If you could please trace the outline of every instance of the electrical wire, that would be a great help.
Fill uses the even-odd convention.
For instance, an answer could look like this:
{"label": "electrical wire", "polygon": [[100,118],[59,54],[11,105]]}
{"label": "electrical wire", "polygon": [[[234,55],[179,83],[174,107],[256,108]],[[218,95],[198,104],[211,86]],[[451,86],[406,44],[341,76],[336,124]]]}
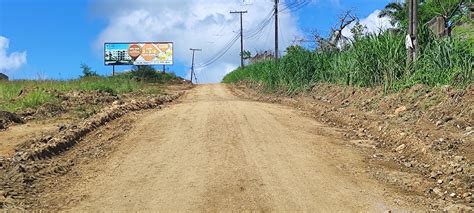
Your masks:
{"label": "electrical wire", "polygon": [[[275,16],[275,11],[272,9],[265,17],[262,22],[261,22],[252,30],[248,31],[244,31],[244,39],[259,40],[263,35],[263,31],[272,23]],[[201,69],[209,66],[217,61],[223,57],[232,47],[238,40],[240,36],[240,29],[235,35],[229,42],[225,44],[223,48],[214,55],[205,61],[205,62],[195,66],[195,68]],[[288,13],[296,11],[308,5],[312,0],[292,0],[290,1],[288,0],[282,3],[284,7],[278,13]]]}
{"label": "electrical wire", "polygon": [[287,1],[283,2],[283,4],[284,8],[279,11],[282,13],[289,13],[293,11],[293,12],[301,9],[311,3],[311,0],[290,0],[292,1]]}
{"label": "electrical wire", "polygon": [[280,10],[280,12],[289,13],[289,12],[298,10],[308,5],[311,1],[312,0],[293,0],[288,2],[289,1],[283,2],[283,4],[284,8]]}
{"label": "electrical wire", "polygon": [[225,45],[223,49],[222,49],[213,56],[204,62],[194,67],[200,68],[203,68],[208,66],[214,63],[224,56],[238,40],[240,36],[240,31],[237,33],[236,33],[234,37]]}
{"label": "electrical wire", "polygon": [[[199,68],[203,68],[208,66],[214,63],[224,56],[237,41],[240,36],[240,30],[233,38],[233,39],[224,46],[224,48],[215,55],[209,59],[205,62],[197,66]],[[260,34],[266,27],[271,22],[274,15],[274,11],[272,10],[262,22],[258,25],[257,25],[256,29],[248,32],[245,34],[251,34],[243,37],[246,39],[250,39]]]}
{"label": "electrical wire", "polygon": [[271,10],[266,16],[261,23],[258,24],[253,30],[245,32],[244,30],[244,38],[248,39],[253,38],[262,32],[271,22],[275,16],[275,14],[274,10]]}

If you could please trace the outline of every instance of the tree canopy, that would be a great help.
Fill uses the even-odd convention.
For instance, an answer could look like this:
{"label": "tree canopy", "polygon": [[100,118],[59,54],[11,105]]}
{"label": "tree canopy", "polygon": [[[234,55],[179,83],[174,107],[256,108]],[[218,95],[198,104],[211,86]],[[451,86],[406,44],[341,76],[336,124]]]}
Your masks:
{"label": "tree canopy", "polygon": [[[468,4],[473,4],[465,1],[467,0],[420,0],[419,3],[419,12],[418,10],[419,23],[424,24],[428,23],[434,17],[438,16],[443,18],[447,26],[447,28],[451,28],[459,21],[461,17],[467,14],[468,10],[467,11]],[[406,2],[402,3],[398,2],[392,2],[387,4],[383,10],[379,13],[379,17],[387,17],[391,19],[391,24],[400,28],[405,28],[408,24],[408,7]]]}

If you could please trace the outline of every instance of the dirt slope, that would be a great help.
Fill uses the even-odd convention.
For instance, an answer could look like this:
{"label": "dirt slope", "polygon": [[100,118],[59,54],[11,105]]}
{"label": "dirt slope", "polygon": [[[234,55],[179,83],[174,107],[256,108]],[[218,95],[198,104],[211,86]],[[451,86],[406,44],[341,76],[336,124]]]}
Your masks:
{"label": "dirt slope", "polygon": [[447,86],[433,88],[422,85],[417,85],[395,93],[384,93],[382,88],[366,88],[350,87],[331,84],[319,84],[310,90],[290,95],[283,92],[265,90],[263,85],[250,82],[246,82],[230,87],[236,96],[252,100],[273,103],[277,103],[303,110],[307,116],[315,119],[326,125],[346,130],[345,137],[348,141],[362,147],[366,147],[365,152],[371,168],[369,172],[377,179],[390,184],[404,191],[411,191],[431,199],[430,207],[434,209],[458,210],[472,213],[474,205],[473,197],[474,181],[474,137],[472,129],[474,122],[474,85],[463,89]]}
{"label": "dirt slope", "polygon": [[153,111],[143,115],[127,135],[113,142],[119,144],[112,155],[104,161],[92,163],[81,168],[81,177],[79,181],[58,194],[64,194],[64,197],[55,200],[80,200],[62,208],[65,210],[119,210],[123,211],[154,210],[316,210],[329,212],[352,211],[381,212],[385,210],[423,210],[423,207],[414,205],[412,201],[418,199],[413,195],[402,194],[371,179],[367,173],[367,165],[362,154],[341,138],[344,131],[324,126],[312,119],[304,117],[300,112],[284,106],[243,100],[232,95],[224,85],[201,85],[187,93],[180,103],[159,111]]}

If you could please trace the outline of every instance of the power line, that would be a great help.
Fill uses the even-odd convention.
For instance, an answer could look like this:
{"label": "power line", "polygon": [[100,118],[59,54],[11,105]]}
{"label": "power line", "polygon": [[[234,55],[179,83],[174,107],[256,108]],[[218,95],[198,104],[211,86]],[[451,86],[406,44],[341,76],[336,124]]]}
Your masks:
{"label": "power line", "polygon": [[196,67],[201,68],[207,67],[208,66],[214,63],[225,55],[236,42],[238,39],[240,35],[239,34],[241,33],[236,33],[234,37],[225,45],[224,44],[224,48],[222,49],[213,56],[207,60],[207,61],[196,66]]}
{"label": "power line", "polygon": [[[234,36],[229,42],[224,45],[224,47],[213,56],[211,57],[203,63],[202,63],[195,67],[197,67],[201,69],[210,65],[214,63],[224,56],[236,42],[240,36],[240,32],[237,32]],[[273,11],[274,13],[273,9],[267,16],[267,18],[259,24],[255,30],[247,31],[245,32],[246,36],[244,36],[245,39],[249,39],[253,38],[261,33],[272,20],[273,18]]]}
{"label": "power line", "polygon": [[[298,10],[309,4],[312,0],[288,0],[282,3],[279,2],[279,0],[275,0],[275,6],[255,28],[251,30],[247,31],[242,30],[236,33],[229,42],[225,44],[223,48],[214,55],[202,63],[195,67],[200,69],[209,66],[217,61],[223,57],[232,47],[236,43],[238,39],[240,34],[245,34],[244,36],[240,36],[242,38],[255,40],[259,39],[264,35],[262,34],[274,21],[275,27],[275,56],[278,57],[278,35],[280,30],[278,30],[278,13],[287,13]],[[278,4],[282,4],[282,9],[278,12]],[[242,51],[242,44],[241,47],[241,56],[243,56]],[[241,63],[242,65],[242,58]]]}
{"label": "power line", "polygon": [[269,14],[265,17],[263,21],[256,26],[254,30],[245,33],[247,34],[246,38],[249,39],[253,38],[259,35],[272,21],[274,17],[274,10],[271,10]]}
{"label": "power line", "polygon": [[284,7],[280,12],[284,13],[288,13],[292,11],[296,11],[306,6],[311,3],[311,0],[294,0],[290,1],[287,1],[283,3]]}
{"label": "power line", "polygon": [[273,15],[266,24],[266,25],[259,30],[258,33],[255,33],[254,36],[250,37],[246,37],[247,39],[254,40],[260,40],[265,34],[265,39],[268,40],[269,34],[269,30],[271,30],[272,29],[268,26],[272,26],[274,20],[273,19]]}

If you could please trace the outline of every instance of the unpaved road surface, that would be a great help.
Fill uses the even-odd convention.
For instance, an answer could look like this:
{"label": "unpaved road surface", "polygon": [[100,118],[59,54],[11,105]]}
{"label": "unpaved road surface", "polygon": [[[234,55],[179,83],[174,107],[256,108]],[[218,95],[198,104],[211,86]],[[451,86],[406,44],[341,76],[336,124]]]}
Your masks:
{"label": "unpaved road surface", "polygon": [[353,211],[360,212],[381,212],[387,210],[421,210],[410,202],[408,196],[371,179],[367,174],[367,165],[362,154],[340,137],[342,130],[326,127],[314,120],[304,117],[299,111],[280,105],[248,101],[234,97],[224,84],[198,86],[186,94],[179,103],[161,110],[153,111],[140,118],[128,135],[122,138],[116,151],[105,161],[90,166],[90,172],[94,174],[68,189],[72,195],[81,197],[81,201],[71,206],[66,206],[63,210],[118,210],[122,211],[183,210],[211,211],[220,210],[276,210],[280,211],[301,210],[315,210],[329,212]]}

